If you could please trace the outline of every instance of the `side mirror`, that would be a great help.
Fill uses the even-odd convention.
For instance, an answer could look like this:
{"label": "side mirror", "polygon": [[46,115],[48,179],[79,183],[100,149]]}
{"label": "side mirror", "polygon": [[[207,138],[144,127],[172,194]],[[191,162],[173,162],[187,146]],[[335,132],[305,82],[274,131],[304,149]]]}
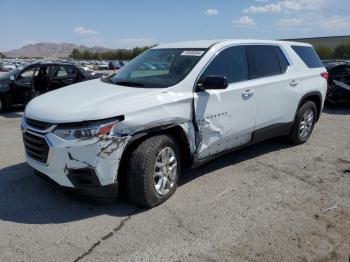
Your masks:
{"label": "side mirror", "polygon": [[9,79],[12,81],[16,80],[15,79],[15,76],[14,75],[10,75]]}
{"label": "side mirror", "polygon": [[202,90],[219,89],[225,89],[228,87],[228,83],[227,78],[223,76],[213,75],[209,75],[202,81],[197,84],[197,87]]}

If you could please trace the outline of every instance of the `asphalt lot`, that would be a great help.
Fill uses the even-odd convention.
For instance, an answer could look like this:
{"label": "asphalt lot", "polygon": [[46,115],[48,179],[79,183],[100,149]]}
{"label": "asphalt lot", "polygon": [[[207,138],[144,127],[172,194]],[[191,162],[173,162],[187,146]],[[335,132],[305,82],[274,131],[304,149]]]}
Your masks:
{"label": "asphalt lot", "polygon": [[[349,261],[350,246],[350,109],[327,110],[322,116],[310,140],[305,145],[291,147],[280,138],[244,149],[220,158],[199,169],[186,171],[182,178],[177,193],[163,205],[150,210],[139,209],[125,201],[102,203],[62,192],[47,185],[34,175],[31,170],[24,162],[24,155],[19,125],[21,112],[0,114],[0,261]],[[320,211],[337,205],[335,209]]]}

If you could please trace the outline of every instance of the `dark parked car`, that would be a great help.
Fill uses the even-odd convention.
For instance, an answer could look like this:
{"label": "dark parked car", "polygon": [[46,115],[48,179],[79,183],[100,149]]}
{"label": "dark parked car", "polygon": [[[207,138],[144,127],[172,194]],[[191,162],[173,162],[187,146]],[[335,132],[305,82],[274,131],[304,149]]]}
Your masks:
{"label": "dark parked car", "polygon": [[5,110],[16,104],[26,104],[34,97],[47,92],[53,90],[79,82],[101,77],[98,75],[94,76],[92,75],[84,74],[83,70],[79,70],[75,65],[62,63],[47,63],[39,62],[27,66],[22,69],[15,69],[9,72],[4,75],[0,76],[0,112]]}
{"label": "dark parked car", "polygon": [[342,104],[346,104],[344,103],[350,104],[350,64],[345,62],[331,62],[325,64],[326,67],[329,74],[328,83],[328,89],[327,93],[326,102],[329,105]]}
{"label": "dark parked car", "polygon": [[122,66],[123,68],[124,64],[123,61],[110,61],[108,64],[109,70],[119,70]]}

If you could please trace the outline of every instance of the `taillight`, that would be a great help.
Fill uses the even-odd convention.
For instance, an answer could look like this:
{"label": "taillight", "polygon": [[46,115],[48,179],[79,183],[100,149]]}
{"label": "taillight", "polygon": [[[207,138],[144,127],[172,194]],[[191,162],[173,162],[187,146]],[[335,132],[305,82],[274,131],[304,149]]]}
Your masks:
{"label": "taillight", "polygon": [[322,77],[327,80],[328,80],[329,76],[329,73],[327,72],[323,72],[322,74],[321,72],[321,77]]}

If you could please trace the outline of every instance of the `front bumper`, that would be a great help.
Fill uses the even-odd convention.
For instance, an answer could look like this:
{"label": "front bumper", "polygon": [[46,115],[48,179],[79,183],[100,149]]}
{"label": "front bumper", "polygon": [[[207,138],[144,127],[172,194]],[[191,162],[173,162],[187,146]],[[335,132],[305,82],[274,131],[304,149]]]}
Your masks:
{"label": "front bumper", "polygon": [[72,187],[61,186],[48,176],[34,169],[34,174],[36,175],[49,185],[65,191],[72,192],[95,197],[103,199],[113,199],[117,198],[118,194],[118,184],[117,182],[109,185],[103,186],[96,186],[92,187],[86,186],[80,186],[72,188]]}
{"label": "front bumper", "polygon": [[[117,189],[117,177],[119,166],[119,162],[129,137],[120,137],[108,135],[98,138],[96,137],[89,139],[69,141],[64,140],[55,135],[49,130],[42,131],[32,127],[22,120],[22,130],[26,152],[26,159],[28,164],[35,169],[37,174],[39,174],[57,186],[69,189],[73,189],[89,195],[101,196],[103,192],[116,197]],[[46,157],[43,158],[44,160],[36,158],[28,148],[27,136],[23,134],[29,134],[35,143],[37,138],[43,143],[47,144],[46,148],[48,148]],[[36,144],[33,145],[34,150],[38,149]],[[34,153],[42,153],[39,151],[34,151]]]}

